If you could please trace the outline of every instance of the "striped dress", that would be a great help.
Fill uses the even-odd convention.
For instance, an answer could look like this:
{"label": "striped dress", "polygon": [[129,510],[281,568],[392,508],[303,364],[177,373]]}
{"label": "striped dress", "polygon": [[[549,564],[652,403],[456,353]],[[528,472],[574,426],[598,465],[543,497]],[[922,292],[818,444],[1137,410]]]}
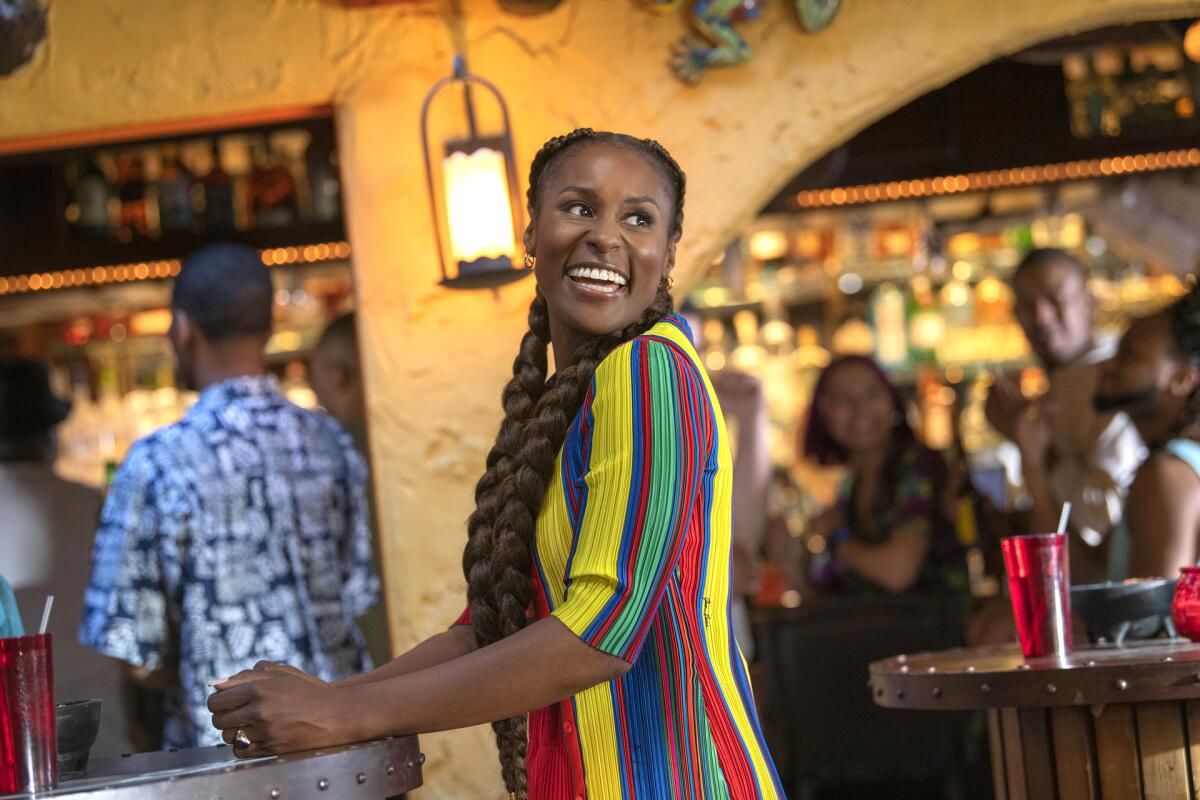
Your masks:
{"label": "striped dress", "polygon": [[723,418],[682,318],[672,315],[604,358],[559,454],[554,475],[537,520],[534,559],[537,618],[556,617],[590,646],[632,663],[629,673],[530,715],[529,777],[532,800],[639,798],[783,798],[757,719],[745,664],[731,633],[730,604],[732,501],[732,462]]}

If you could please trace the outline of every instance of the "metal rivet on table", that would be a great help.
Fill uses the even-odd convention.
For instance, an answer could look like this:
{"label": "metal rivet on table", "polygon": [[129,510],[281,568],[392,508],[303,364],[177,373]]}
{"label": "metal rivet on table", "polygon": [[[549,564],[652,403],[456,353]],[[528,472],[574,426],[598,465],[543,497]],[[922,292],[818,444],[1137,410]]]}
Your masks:
{"label": "metal rivet on table", "polygon": [[419,765],[423,765],[426,761],[426,757],[424,753],[419,753],[418,757],[418,761]]}
{"label": "metal rivet on table", "polygon": [[966,667],[966,672],[970,673],[974,673],[976,671],[976,667],[972,665]]}
{"label": "metal rivet on table", "polygon": [[1048,684],[1046,687],[1046,691],[1051,694],[1057,693],[1057,687],[1053,684]]}
{"label": "metal rivet on table", "polygon": [[931,666],[927,668],[927,673],[932,674],[936,673],[937,669],[936,666]]}
{"label": "metal rivet on table", "polygon": [[389,776],[393,775],[395,771],[395,769],[394,765],[389,765],[386,770],[386,774]]}
{"label": "metal rivet on table", "polygon": [[414,769],[416,765],[414,760],[411,759],[406,762],[406,768],[412,770],[410,769]]}
{"label": "metal rivet on table", "polygon": [[1174,660],[1172,656],[1166,656],[1162,659],[1164,663],[1165,662],[1173,662],[1173,659]]}
{"label": "metal rivet on table", "polygon": [[359,772],[356,776],[356,780],[358,784],[364,784],[367,779],[366,773]]}
{"label": "metal rivet on table", "polygon": [[907,674],[909,671],[909,667],[906,665],[902,665],[904,666],[901,666],[899,671],[904,674]]}
{"label": "metal rivet on table", "polygon": [[1129,685],[1127,680],[1123,679],[1118,679],[1116,682],[1116,686],[1119,690],[1123,691],[1127,690]]}
{"label": "metal rivet on table", "polygon": [[326,790],[329,786],[329,780],[322,778],[317,781],[317,788],[322,791]]}
{"label": "metal rivet on table", "polygon": [[990,693],[990,686],[986,683],[981,685],[979,689],[980,693],[986,695]]}
{"label": "metal rivet on table", "polygon": [[931,691],[931,695],[935,698],[940,698],[942,694],[942,690],[938,687],[934,687]]}
{"label": "metal rivet on table", "polygon": [[906,663],[907,661],[907,655],[902,654],[897,657],[897,661],[902,664]]}
{"label": "metal rivet on table", "polygon": [[269,793],[269,797],[273,800],[277,800],[281,797],[281,793],[280,789],[276,788],[272,788]]}
{"label": "metal rivet on table", "polygon": [[1027,664],[1022,664],[1017,668],[1020,670],[1029,670],[1030,666]]}
{"label": "metal rivet on table", "polygon": [[1085,665],[1089,667],[1092,667],[1096,665],[1096,664],[1095,660],[1088,660]]}

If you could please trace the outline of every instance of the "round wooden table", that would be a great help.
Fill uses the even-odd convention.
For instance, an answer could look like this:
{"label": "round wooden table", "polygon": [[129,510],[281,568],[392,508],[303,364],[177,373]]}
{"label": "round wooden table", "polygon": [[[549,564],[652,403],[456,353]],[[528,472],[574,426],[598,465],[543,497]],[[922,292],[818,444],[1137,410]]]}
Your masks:
{"label": "round wooden table", "polygon": [[952,650],[888,658],[870,665],[870,687],[876,704],[901,709],[986,709],[996,797],[1001,800],[1053,800],[1199,797],[1200,783],[1200,646],[1184,640],[1154,640],[1117,647],[1095,646],[1079,650],[1065,658],[1023,658],[1017,646]]}

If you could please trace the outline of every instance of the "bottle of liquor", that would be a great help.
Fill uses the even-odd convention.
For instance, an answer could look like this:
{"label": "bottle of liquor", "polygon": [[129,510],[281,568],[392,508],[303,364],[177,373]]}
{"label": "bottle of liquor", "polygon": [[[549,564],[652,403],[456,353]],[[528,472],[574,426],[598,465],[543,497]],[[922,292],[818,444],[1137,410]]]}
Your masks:
{"label": "bottle of liquor", "polygon": [[117,172],[116,187],[116,194],[120,204],[117,225],[117,238],[122,242],[128,242],[138,238],[149,238],[149,222],[146,192],[147,187],[142,159],[136,153],[122,153],[116,157]]}
{"label": "bottle of liquor", "polygon": [[111,194],[108,177],[99,166],[95,159],[89,158],[82,162],[72,188],[73,200],[73,210],[69,210],[68,217],[74,232],[82,238],[97,239],[107,239],[111,231],[108,207]]}
{"label": "bottle of liquor", "polygon": [[297,195],[295,179],[279,154],[269,149],[265,135],[252,140],[251,147],[252,168],[247,185],[248,207],[253,227],[282,227],[293,224],[297,219]]}
{"label": "bottle of liquor", "polygon": [[323,132],[314,134],[305,152],[305,161],[310,193],[313,219],[319,222],[326,222],[336,220],[341,215],[341,197],[337,154],[332,135]]}
{"label": "bottle of liquor", "polygon": [[191,231],[195,223],[195,215],[192,205],[192,194],[193,178],[186,166],[181,163],[176,146],[168,145],[163,148],[163,166],[158,188],[158,195],[160,226],[164,233],[175,231]]}
{"label": "bottle of liquor", "polygon": [[215,140],[212,146],[212,162],[211,167],[201,180],[204,196],[204,210],[203,219],[205,230],[210,233],[218,233],[232,231],[236,224],[234,183],[228,173],[223,169],[219,144]]}

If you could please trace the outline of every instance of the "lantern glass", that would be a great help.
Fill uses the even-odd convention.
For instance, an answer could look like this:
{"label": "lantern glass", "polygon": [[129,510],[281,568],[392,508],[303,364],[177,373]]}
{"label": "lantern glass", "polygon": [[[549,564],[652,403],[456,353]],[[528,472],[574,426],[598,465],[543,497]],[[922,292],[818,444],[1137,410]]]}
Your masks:
{"label": "lantern glass", "polygon": [[482,145],[471,150],[458,146],[449,146],[442,164],[443,194],[445,201],[447,230],[450,242],[450,260],[455,263],[459,277],[502,269],[511,269],[516,248],[512,210],[512,199],[509,194],[508,170],[503,150]]}

